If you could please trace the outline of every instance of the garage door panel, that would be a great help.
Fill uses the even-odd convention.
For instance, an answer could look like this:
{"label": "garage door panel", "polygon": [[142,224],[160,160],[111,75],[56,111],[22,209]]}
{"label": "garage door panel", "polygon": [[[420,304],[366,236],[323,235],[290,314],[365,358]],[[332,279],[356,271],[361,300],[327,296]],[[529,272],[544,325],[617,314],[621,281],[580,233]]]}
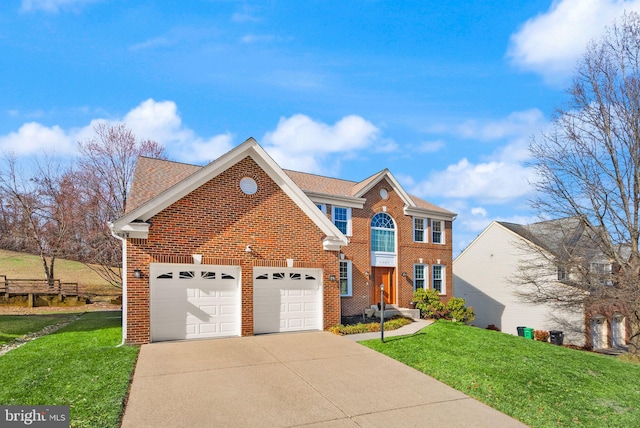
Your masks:
{"label": "garage door panel", "polygon": [[227,266],[151,264],[150,276],[151,318],[151,329],[152,341],[204,338],[240,335],[240,268]]}
{"label": "garage door panel", "polygon": [[318,269],[255,268],[254,273],[254,333],[261,333],[311,330],[322,329],[322,290],[320,280],[322,272]]}

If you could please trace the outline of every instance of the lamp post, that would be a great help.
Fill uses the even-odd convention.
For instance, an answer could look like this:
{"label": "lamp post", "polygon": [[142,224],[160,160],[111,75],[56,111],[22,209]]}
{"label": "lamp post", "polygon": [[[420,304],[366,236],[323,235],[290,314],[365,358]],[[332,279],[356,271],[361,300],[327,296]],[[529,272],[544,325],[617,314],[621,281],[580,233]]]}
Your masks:
{"label": "lamp post", "polygon": [[380,297],[381,307],[381,340],[384,344],[384,312],[385,308],[384,293],[384,284],[383,282],[380,286],[381,298]]}

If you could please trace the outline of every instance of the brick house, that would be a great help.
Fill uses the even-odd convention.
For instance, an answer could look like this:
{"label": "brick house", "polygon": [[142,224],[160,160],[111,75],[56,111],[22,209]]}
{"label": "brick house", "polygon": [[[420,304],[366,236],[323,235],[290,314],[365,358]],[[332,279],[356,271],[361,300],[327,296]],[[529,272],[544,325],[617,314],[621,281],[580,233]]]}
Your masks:
{"label": "brick house", "polygon": [[341,315],[358,315],[380,301],[380,285],[384,283],[384,299],[387,304],[399,308],[408,307],[415,287],[437,288],[445,300],[452,296],[452,224],[455,214],[406,193],[390,172],[386,169],[358,183],[281,169],[253,138],[248,140],[204,167],[148,158],[139,158],[131,189],[126,214],[110,224],[113,235],[123,241],[123,295],[124,337],[128,343],[140,344],[156,341],[323,329],[339,323]]}

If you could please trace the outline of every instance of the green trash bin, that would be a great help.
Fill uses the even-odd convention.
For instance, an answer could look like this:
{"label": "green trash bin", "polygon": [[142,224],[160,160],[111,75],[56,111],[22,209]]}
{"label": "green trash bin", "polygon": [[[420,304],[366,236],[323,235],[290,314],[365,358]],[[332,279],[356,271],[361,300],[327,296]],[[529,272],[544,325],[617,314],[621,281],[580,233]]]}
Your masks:
{"label": "green trash bin", "polygon": [[524,337],[528,339],[534,339],[534,329],[532,328],[525,327],[524,330]]}

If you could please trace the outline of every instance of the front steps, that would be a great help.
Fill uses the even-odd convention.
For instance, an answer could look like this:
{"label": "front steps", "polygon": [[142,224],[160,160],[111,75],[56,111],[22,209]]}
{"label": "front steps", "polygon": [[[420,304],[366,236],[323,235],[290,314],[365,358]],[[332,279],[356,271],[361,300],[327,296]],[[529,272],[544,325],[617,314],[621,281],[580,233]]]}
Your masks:
{"label": "front steps", "polygon": [[[415,320],[420,319],[420,309],[401,308],[391,304],[387,304],[385,307],[384,316],[385,319],[389,319],[395,316],[401,316],[414,319]],[[376,305],[372,305],[369,309],[365,310],[365,314],[368,316],[373,316],[380,317],[381,311]]]}

